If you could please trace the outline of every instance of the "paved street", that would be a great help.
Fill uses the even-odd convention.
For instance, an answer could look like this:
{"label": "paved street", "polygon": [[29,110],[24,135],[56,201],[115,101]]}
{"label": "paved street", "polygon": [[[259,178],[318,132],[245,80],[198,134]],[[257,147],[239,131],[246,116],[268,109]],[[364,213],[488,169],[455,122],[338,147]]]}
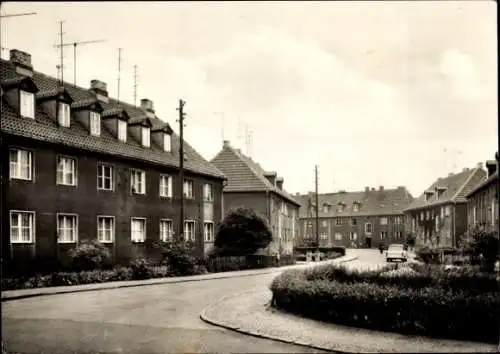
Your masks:
{"label": "paved street", "polygon": [[[244,335],[209,325],[199,319],[199,314],[205,307],[226,295],[248,290],[257,287],[266,287],[279,272],[245,277],[105,290],[80,293],[55,295],[23,299],[2,303],[3,345],[6,352],[39,353],[65,353],[74,352],[83,353],[110,352],[133,353],[198,352],[317,352],[319,351]],[[386,260],[375,250],[349,250],[347,254],[357,254],[359,259],[348,264],[352,267],[364,268],[384,264]]]}

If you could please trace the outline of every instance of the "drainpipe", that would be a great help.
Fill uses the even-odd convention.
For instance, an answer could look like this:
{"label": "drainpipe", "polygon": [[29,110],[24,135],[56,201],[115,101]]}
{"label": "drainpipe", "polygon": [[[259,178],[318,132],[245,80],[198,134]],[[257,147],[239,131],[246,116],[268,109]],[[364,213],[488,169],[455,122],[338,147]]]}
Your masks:
{"label": "drainpipe", "polygon": [[[266,189],[266,202],[267,206],[266,207],[267,211],[266,213],[268,218],[270,230],[271,229],[272,232],[271,208],[271,205],[270,194],[268,189]],[[272,248],[268,246],[268,255],[270,255],[271,249]]]}

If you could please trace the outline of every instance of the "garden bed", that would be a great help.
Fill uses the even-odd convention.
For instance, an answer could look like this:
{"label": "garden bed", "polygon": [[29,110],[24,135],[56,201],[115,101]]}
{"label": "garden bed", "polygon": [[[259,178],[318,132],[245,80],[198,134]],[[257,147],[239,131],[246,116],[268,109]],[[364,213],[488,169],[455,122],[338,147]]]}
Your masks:
{"label": "garden bed", "polygon": [[498,295],[498,281],[494,275],[481,273],[472,267],[448,271],[439,266],[414,264],[405,266],[391,265],[375,271],[357,271],[334,265],[326,265],[304,270],[288,270],[273,280],[270,288],[273,293],[273,306],[286,311],[312,318],[344,325],[415,335],[497,343],[500,330],[498,321],[500,302]]}

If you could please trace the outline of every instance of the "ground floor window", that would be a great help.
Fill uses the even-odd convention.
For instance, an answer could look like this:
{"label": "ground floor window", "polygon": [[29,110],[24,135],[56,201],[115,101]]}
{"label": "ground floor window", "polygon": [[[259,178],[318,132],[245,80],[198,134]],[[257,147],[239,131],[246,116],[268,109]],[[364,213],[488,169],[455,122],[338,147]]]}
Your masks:
{"label": "ground floor window", "polygon": [[98,241],[104,243],[109,243],[113,242],[114,236],[114,217],[108,216],[99,216],[97,220],[97,227]]}
{"label": "ground floor window", "polygon": [[190,241],[194,242],[195,240],[195,222],[193,221],[185,221],[184,224],[184,237],[186,241]]}
{"label": "ground floor window", "polygon": [[164,242],[169,242],[173,240],[173,225],[172,220],[167,219],[163,219],[161,220],[160,221],[160,240]]}
{"label": "ground floor window", "polygon": [[132,218],[131,221],[131,238],[132,242],[144,242],[146,238],[146,219],[142,218]]}
{"label": "ground floor window", "polygon": [[204,225],[204,240],[208,242],[210,242],[214,241],[214,226],[213,222],[205,222]]}
{"label": "ground floor window", "polygon": [[73,243],[77,241],[77,233],[78,229],[77,224],[77,216],[70,214],[57,214],[57,227],[58,243]]}

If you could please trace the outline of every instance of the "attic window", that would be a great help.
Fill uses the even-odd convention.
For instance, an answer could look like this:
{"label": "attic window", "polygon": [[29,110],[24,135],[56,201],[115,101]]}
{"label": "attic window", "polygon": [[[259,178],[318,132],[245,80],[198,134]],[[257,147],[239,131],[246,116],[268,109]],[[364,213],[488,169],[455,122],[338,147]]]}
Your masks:
{"label": "attic window", "polygon": [[329,206],[328,204],[324,204],[323,207],[323,211],[324,213],[328,213],[329,211]]}
{"label": "attic window", "polygon": [[343,212],[344,210],[344,205],[343,203],[339,203],[337,207],[337,211],[339,212]]}
{"label": "attic window", "polygon": [[443,193],[446,189],[445,187],[436,187],[437,198],[439,198]]}
{"label": "attic window", "polygon": [[360,203],[358,202],[354,202],[353,205],[353,210],[354,212],[358,212],[359,210]]}
{"label": "attic window", "polygon": [[426,202],[430,200],[433,194],[433,192],[431,191],[427,191],[424,193],[424,197]]}
{"label": "attic window", "polygon": [[58,122],[61,126],[65,127],[69,127],[70,125],[70,108],[69,104],[61,102],[59,102],[58,105]]}
{"label": "attic window", "polygon": [[171,135],[167,133],[164,133],[163,140],[164,138],[164,151],[167,152],[171,152]]}
{"label": "attic window", "polygon": [[142,127],[142,145],[145,147],[150,147],[150,128],[148,127]]}
{"label": "attic window", "polygon": [[34,119],[35,117],[35,95],[32,93],[27,92],[22,90],[20,90],[20,112],[21,116]]}
{"label": "attic window", "polygon": [[100,136],[101,128],[101,117],[99,113],[91,111],[90,114],[90,134],[94,136]]}
{"label": "attic window", "polygon": [[126,142],[127,140],[127,122],[123,121],[124,120],[119,120],[118,123],[118,139],[123,142]]}

